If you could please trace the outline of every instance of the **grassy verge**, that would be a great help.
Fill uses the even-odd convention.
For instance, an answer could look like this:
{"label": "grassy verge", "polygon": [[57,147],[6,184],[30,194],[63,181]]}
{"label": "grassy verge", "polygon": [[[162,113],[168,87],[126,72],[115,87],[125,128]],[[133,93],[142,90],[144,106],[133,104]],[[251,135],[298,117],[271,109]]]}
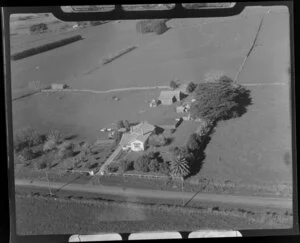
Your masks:
{"label": "grassy verge", "polygon": [[39,46],[28,49],[12,54],[11,57],[14,61],[18,60],[34,55],[53,49],[69,44],[82,39],[82,36],[80,35],[77,35],[69,37],[53,42],[49,43]]}
{"label": "grassy verge", "polygon": [[189,231],[207,228],[224,229],[259,229],[266,228],[270,229],[275,228],[288,228],[292,226],[292,216],[290,213],[278,212],[261,212],[253,210],[233,209],[217,207],[210,207],[184,208],[180,206],[156,205],[150,205],[127,202],[115,202],[96,198],[92,200],[87,200],[81,197],[71,197],[67,195],[59,198],[53,199],[45,195],[35,193],[34,195],[22,193],[24,195],[17,195],[16,200],[17,230],[19,234],[43,234],[92,233],[96,231],[101,232],[114,232],[127,233],[135,231],[147,231],[168,230]]}

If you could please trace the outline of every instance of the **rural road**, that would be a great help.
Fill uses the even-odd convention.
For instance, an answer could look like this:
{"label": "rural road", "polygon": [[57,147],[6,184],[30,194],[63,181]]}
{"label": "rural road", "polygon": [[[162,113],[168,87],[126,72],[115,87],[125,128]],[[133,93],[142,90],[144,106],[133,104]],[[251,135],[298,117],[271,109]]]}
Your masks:
{"label": "rural road", "polygon": [[[137,198],[135,197],[146,198],[169,199],[173,200],[178,199],[186,200],[185,203],[192,199],[193,201],[217,203],[221,203],[247,206],[260,207],[264,207],[290,209],[292,208],[292,199],[284,198],[259,197],[249,196],[240,196],[219,194],[201,193],[196,194],[189,192],[178,192],[164,191],[144,189],[128,188],[124,188],[112,186],[108,186],[100,185],[99,186],[79,184],[68,184],[56,182],[51,182],[50,186],[52,190],[59,189],[66,191],[87,192],[91,193],[104,194]],[[49,184],[47,182],[24,180],[16,179],[15,184],[17,186],[31,187],[48,188]]]}

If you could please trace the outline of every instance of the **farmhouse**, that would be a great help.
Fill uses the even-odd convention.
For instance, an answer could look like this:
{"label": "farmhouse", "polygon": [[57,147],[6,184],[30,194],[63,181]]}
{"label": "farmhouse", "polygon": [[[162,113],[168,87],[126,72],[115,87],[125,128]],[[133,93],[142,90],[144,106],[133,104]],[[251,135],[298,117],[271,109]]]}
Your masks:
{"label": "farmhouse", "polygon": [[170,105],[175,102],[178,101],[179,101],[184,98],[184,94],[179,90],[168,91],[164,90],[165,91],[161,91],[160,96],[159,95],[158,100],[160,100],[161,104],[166,105]]}
{"label": "farmhouse", "polygon": [[129,133],[124,133],[122,137],[120,142],[120,146],[122,146],[123,150],[129,149],[129,148],[133,151],[143,151],[145,148],[145,144],[147,140],[152,133],[155,129],[156,128],[152,125],[144,121],[139,124],[135,126],[132,126]]}

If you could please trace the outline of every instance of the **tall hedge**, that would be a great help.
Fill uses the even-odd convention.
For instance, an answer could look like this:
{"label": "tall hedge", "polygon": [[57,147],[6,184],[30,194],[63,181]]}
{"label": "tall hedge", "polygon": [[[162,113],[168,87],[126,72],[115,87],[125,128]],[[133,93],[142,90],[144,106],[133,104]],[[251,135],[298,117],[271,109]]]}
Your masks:
{"label": "tall hedge", "polygon": [[63,46],[68,44],[82,39],[82,36],[80,35],[76,35],[74,36],[68,37],[57,41],[45,44],[18,52],[11,55],[12,60],[17,60],[21,59],[34,55],[47,51],[53,49]]}

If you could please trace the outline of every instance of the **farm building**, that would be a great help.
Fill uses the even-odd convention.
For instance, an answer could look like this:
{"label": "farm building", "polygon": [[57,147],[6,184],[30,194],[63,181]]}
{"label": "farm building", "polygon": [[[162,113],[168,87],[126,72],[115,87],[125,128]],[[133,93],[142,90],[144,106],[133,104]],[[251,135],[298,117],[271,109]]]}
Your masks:
{"label": "farm building", "polygon": [[61,90],[69,87],[65,84],[57,84],[53,83],[52,85],[51,83],[51,89],[54,90]]}
{"label": "farm building", "polygon": [[141,123],[135,126],[131,127],[130,132],[128,133],[124,133],[121,139],[120,144],[122,146],[123,150],[129,149],[129,148],[133,151],[143,151],[145,148],[145,144],[147,140],[152,133],[155,129],[155,126],[152,125],[146,122],[141,122]]}
{"label": "farm building", "polygon": [[158,100],[160,100],[161,104],[166,105],[170,105],[175,102],[183,99],[185,95],[179,90],[168,91],[164,90],[162,92],[161,90],[160,97],[159,95]]}

